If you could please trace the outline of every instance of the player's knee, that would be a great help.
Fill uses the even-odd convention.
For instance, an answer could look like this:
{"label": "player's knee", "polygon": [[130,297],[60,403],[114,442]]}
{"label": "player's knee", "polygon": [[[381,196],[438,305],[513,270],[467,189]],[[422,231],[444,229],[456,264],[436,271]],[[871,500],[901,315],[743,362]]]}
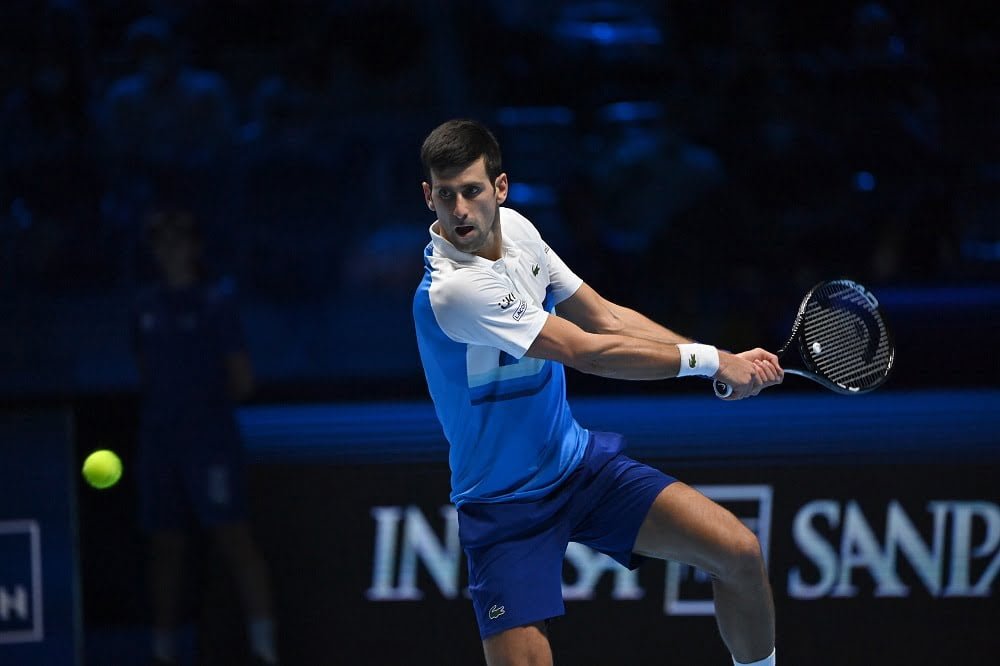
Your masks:
{"label": "player's knee", "polygon": [[756,536],[753,532],[741,525],[734,535],[726,550],[725,564],[719,577],[726,580],[741,581],[752,581],[762,577],[764,570],[763,556],[759,542]]}

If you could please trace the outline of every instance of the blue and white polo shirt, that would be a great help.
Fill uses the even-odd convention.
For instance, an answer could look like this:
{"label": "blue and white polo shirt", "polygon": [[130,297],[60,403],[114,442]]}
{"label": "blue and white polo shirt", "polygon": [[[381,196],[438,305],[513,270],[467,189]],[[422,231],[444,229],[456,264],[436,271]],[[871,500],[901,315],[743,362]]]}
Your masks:
{"label": "blue and white polo shirt", "polygon": [[418,345],[429,390],[450,448],[451,500],[457,506],[467,501],[496,502],[542,497],[566,478],[582,459],[590,434],[576,422],[567,403],[564,369],[560,363],[523,356],[558,303],[575,293],[582,282],[544,242],[535,227],[515,210],[500,207],[503,257],[495,262],[460,251],[431,228],[431,241],[425,249],[425,274],[415,294],[413,309]]}

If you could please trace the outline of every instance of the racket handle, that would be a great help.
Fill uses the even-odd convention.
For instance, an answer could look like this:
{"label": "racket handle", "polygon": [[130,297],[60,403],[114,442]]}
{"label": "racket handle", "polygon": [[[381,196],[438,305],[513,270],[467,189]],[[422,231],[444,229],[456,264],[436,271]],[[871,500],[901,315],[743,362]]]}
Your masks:
{"label": "racket handle", "polygon": [[716,396],[720,398],[727,398],[732,394],[733,390],[731,386],[723,382],[717,380],[713,380],[713,386]]}

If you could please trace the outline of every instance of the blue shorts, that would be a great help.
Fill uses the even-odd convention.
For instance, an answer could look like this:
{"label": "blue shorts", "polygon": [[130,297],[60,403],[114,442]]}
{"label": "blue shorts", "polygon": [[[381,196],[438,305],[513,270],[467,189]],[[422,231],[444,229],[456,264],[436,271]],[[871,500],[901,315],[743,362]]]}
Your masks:
{"label": "blue shorts", "polygon": [[569,541],[578,542],[610,556],[623,565],[635,569],[645,559],[632,553],[636,537],[652,503],[661,491],[676,479],[624,455],[625,439],[619,434],[592,432],[584,458],[563,484],[546,497],[533,501],[494,503],[465,502],[458,508],[459,534],[469,565],[469,588],[482,639],[514,627],[531,624],[564,614],[562,591],[563,558]]}
{"label": "blue shorts", "polygon": [[186,530],[196,527],[209,528],[245,520],[247,515],[247,494],[243,452],[237,433],[226,427],[217,426],[193,432],[181,432],[170,430],[148,429],[141,433],[136,477],[139,489],[139,517],[141,527],[147,531]]}

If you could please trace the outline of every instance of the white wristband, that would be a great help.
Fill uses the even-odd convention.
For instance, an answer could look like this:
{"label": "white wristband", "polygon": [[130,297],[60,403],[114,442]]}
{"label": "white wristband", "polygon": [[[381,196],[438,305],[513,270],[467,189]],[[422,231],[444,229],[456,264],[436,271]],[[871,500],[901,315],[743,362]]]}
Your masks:
{"label": "white wristband", "polygon": [[680,366],[677,377],[694,376],[713,377],[719,369],[719,354],[715,346],[693,343],[677,344],[680,354]]}

